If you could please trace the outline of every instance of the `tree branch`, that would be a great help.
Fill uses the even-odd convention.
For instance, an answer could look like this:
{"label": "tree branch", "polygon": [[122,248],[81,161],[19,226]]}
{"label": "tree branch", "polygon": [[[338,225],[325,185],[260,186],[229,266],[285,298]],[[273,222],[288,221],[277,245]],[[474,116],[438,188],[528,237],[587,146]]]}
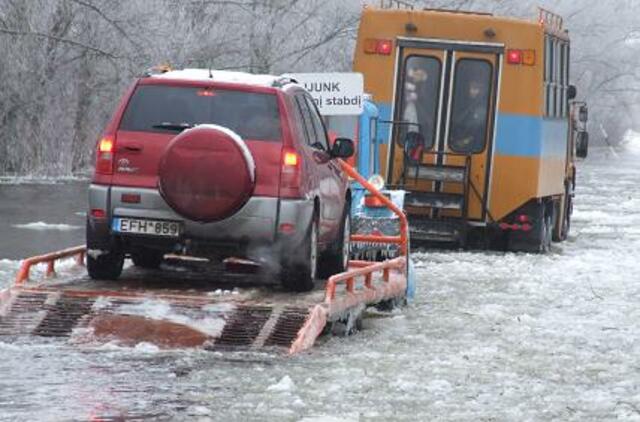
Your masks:
{"label": "tree branch", "polygon": [[101,9],[94,5],[86,1],[80,0],[70,0],[79,5],[87,8],[94,11],[108,23],[112,26],[126,39],[133,45],[139,48],[139,44],[129,36],[127,32],[116,22],[112,19],[107,16]]}
{"label": "tree branch", "polygon": [[113,59],[118,59],[123,58],[98,48],[76,41],[65,38],[57,37],[52,35],[46,34],[40,32],[28,31],[20,31],[3,28],[0,28],[0,33],[17,36],[21,36],[32,37],[50,40],[70,45],[81,48],[106,57]]}

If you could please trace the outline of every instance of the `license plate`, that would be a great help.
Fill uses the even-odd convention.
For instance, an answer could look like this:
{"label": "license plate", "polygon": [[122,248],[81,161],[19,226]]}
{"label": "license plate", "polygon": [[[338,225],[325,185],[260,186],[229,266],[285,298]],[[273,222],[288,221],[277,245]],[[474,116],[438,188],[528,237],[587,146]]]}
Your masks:
{"label": "license plate", "polygon": [[177,237],[180,235],[181,227],[181,223],[173,221],[159,220],[152,220],[115,217],[112,222],[112,230],[116,232],[150,235],[158,236]]}

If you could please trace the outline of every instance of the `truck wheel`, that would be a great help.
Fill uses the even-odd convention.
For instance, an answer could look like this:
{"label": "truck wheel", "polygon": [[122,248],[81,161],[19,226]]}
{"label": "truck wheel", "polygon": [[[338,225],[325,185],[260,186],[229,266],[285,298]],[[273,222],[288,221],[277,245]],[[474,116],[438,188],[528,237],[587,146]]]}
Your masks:
{"label": "truck wheel", "polygon": [[318,261],[318,218],[314,215],[313,219],[302,244],[296,251],[285,251],[286,256],[282,256],[281,283],[286,290],[300,292],[307,292],[313,289],[315,280],[317,275]]}
{"label": "truck wheel", "polygon": [[164,252],[158,251],[156,250],[143,248],[131,253],[131,258],[135,266],[143,268],[152,269],[158,268],[162,261],[164,257]]}
{"label": "truck wheel", "polygon": [[559,240],[562,241],[567,240],[571,225],[571,216],[573,209],[572,199],[569,193],[567,191],[567,200],[566,205],[564,211],[564,216],[561,228]]}
{"label": "truck wheel", "polygon": [[90,278],[100,280],[115,280],[121,275],[124,262],[124,254],[119,251],[110,251],[110,252],[102,254],[94,258],[91,254],[87,254],[87,268]]}
{"label": "truck wheel", "polygon": [[544,207],[543,222],[541,226],[540,241],[538,248],[540,253],[546,253],[550,251],[551,247],[552,240],[553,234],[553,217],[551,211],[550,213],[548,207]]}
{"label": "truck wheel", "polygon": [[517,252],[540,253],[546,253],[550,248],[553,232],[553,218],[552,213],[546,203],[543,202],[536,205],[535,210],[532,210],[531,214],[535,214],[533,221],[533,228],[530,232],[514,231],[510,232],[508,236],[508,250]]}
{"label": "truck wheel", "polygon": [[570,231],[571,223],[571,217],[573,210],[573,205],[571,196],[569,196],[568,198],[567,209],[566,207],[562,234],[562,240],[566,240],[568,237]]}
{"label": "truck wheel", "polygon": [[319,268],[319,276],[324,279],[345,271],[348,267],[350,252],[351,222],[350,207],[347,202],[342,222],[340,226],[340,233],[334,244],[323,254]]}

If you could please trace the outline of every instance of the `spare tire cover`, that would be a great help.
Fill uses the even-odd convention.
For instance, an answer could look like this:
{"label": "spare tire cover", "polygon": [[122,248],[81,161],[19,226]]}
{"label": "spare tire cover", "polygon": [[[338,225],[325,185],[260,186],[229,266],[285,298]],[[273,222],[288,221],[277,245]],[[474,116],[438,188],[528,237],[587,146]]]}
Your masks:
{"label": "spare tire cover", "polygon": [[201,125],[184,131],[173,139],[166,148],[159,165],[159,192],[171,208],[180,215],[191,220],[203,222],[215,222],[231,216],[245,204],[253,193],[255,182],[255,163],[247,146],[238,134],[227,128],[215,125]]}

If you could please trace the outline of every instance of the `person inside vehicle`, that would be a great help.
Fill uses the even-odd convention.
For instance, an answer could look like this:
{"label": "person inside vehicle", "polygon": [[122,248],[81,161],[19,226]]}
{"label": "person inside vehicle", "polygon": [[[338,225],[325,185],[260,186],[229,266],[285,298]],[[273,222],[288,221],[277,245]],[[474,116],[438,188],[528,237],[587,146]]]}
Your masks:
{"label": "person inside vehicle", "polygon": [[430,125],[427,119],[430,114],[424,107],[427,102],[428,88],[427,84],[429,75],[426,69],[415,64],[409,64],[407,71],[407,79],[404,86],[404,106],[402,119],[406,126],[402,128],[402,134],[401,139],[422,140],[420,145],[412,145],[408,146],[409,152],[413,159],[418,159],[424,147],[424,135]]}
{"label": "person inside vehicle", "polygon": [[488,108],[487,87],[480,80],[471,78],[468,83],[467,90],[459,97],[455,98],[455,101],[461,101],[460,105],[454,105],[456,111],[452,120],[450,147],[453,151],[465,153],[477,151],[481,150],[484,144],[485,132]]}

